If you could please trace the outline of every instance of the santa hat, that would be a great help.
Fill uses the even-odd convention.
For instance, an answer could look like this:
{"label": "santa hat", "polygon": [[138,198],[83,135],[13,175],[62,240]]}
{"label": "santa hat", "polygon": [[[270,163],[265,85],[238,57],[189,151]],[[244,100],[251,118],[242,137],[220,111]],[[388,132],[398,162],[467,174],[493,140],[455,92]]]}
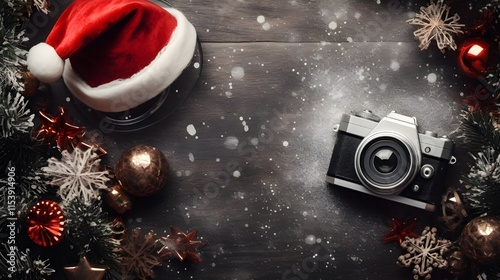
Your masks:
{"label": "santa hat", "polygon": [[75,97],[93,109],[105,112],[119,112],[133,108],[155,97],[169,86],[182,72],[192,59],[196,44],[196,30],[181,12],[173,8],[163,8],[145,0],[75,0],[62,14],[48,36],[45,43],[41,43],[31,48],[27,57],[28,68],[34,76],[43,82],[50,83],[55,81],[62,75],[66,84]]}

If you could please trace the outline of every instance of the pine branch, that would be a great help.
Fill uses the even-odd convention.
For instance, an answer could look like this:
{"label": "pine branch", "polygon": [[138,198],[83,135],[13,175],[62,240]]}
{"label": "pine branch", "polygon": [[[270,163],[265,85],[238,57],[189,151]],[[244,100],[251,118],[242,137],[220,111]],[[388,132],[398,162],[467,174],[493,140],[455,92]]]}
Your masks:
{"label": "pine branch", "polygon": [[[34,259],[30,253],[30,249],[25,249],[24,251],[20,251],[17,246],[12,252],[10,249],[5,243],[0,250],[0,259],[3,259],[0,263],[0,274],[11,279],[28,280],[45,280],[56,271],[50,267],[49,260],[41,260],[39,255]],[[11,258],[7,255],[10,253],[14,253],[14,263],[10,262]],[[11,270],[15,269],[15,271]]]}
{"label": "pine branch", "polygon": [[110,266],[106,274],[109,279],[121,279],[121,274],[120,244],[119,240],[113,238],[114,233],[112,227],[111,220],[107,213],[102,211],[102,202],[99,200],[92,201],[92,204],[86,204],[76,199],[63,206],[67,223],[66,227],[67,237],[75,246],[79,251],[80,256],[86,256],[90,261]]}
{"label": "pine branch", "polygon": [[18,91],[23,91],[24,85],[20,82],[21,76],[20,68],[21,69],[26,66],[26,58],[27,52],[24,48],[24,44],[28,39],[24,34],[24,30],[22,30],[20,16],[17,14],[16,9],[19,5],[19,1],[7,0],[0,1],[0,30],[0,66],[2,70],[0,73],[0,85],[2,89],[5,87],[11,87]]}
{"label": "pine branch", "polygon": [[488,71],[488,72],[485,78],[486,83],[490,86],[493,92],[493,95],[497,98],[499,97],[500,93],[500,63],[495,67]]}
{"label": "pine branch", "polygon": [[459,138],[462,138],[464,147],[473,153],[478,153],[490,147],[493,148],[496,157],[500,151],[500,132],[494,128],[491,116],[488,114],[483,114],[479,112],[473,113],[467,111],[462,113],[462,120],[460,126],[460,128],[464,134]]}
{"label": "pine branch", "polygon": [[19,92],[15,93],[10,93],[5,90],[1,89],[2,91],[0,94],[0,137],[9,137],[16,133],[28,133],[30,128],[33,127],[34,114],[30,114],[29,108],[27,108],[28,102],[24,98]]}

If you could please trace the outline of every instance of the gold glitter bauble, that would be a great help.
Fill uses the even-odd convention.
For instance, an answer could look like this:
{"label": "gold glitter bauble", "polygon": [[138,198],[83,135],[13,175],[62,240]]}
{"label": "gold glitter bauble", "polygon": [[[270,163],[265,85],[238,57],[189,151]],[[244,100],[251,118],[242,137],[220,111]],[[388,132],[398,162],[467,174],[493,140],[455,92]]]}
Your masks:
{"label": "gold glitter bauble", "polygon": [[478,217],[471,220],[465,227],[462,232],[460,240],[460,245],[462,250],[470,260],[485,264],[495,263],[500,261],[500,218],[487,216],[485,217]]}
{"label": "gold glitter bauble", "polygon": [[168,162],[164,154],[157,148],[145,145],[136,145],[123,153],[119,159],[115,171],[115,175],[125,192],[137,196],[149,196],[158,193],[165,185],[168,178],[169,168]]}

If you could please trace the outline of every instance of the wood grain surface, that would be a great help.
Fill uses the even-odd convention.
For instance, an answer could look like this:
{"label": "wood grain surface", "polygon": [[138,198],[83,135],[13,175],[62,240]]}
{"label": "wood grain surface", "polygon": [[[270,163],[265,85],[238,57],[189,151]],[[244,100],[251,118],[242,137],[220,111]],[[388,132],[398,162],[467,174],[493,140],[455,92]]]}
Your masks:
{"label": "wood grain surface", "polygon": [[[433,44],[428,51],[420,51],[413,35],[414,27],[405,22],[427,1],[369,0],[297,0],[261,1],[239,0],[186,0],[170,2],[184,13],[197,29],[203,52],[203,63],[201,75],[190,95],[176,111],[161,122],[137,132],[127,133],[110,132],[88,123],[71,101],[67,102],[62,81],[52,85],[54,99],[67,106],[77,121],[98,135],[108,153],[106,161],[113,166],[123,150],[138,143],[159,147],[166,155],[171,165],[170,179],[165,189],[154,197],[134,199],[133,210],[123,216],[129,228],[138,227],[166,235],[171,224],[185,231],[198,230],[198,237],[209,243],[200,250],[203,263],[198,265],[172,260],[156,270],[158,279],[412,279],[411,270],[398,267],[395,262],[402,252],[396,243],[382,244],[379,239],[389,230],[391,218],[407,219],[418,216],[417,232],[433,222],[437,215],[327,184],[325,178],[335,140],[334,128],[343,113],[369,109],[383,117],[392,110],[417,118],[421,131],[430,130],[455,138],[461,107],[459,101],[467,91],[464,79],[457,67],[452,52],[442,55]],[[452,167],[446,186],[457,185],[460,171],[466,164],[467,156],[457,151],[458,164]],[[43,41],[55,17],[33,29],[31,43]],[[56,1],[54,5],[64,7],[69,1]]]}

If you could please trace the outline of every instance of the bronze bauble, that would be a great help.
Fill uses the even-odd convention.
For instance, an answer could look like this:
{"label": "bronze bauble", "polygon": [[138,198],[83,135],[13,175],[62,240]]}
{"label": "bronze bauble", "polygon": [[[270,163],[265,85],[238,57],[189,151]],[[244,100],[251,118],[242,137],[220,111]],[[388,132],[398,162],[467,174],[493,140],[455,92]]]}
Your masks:
{"label": "bronze bauble", "polygon": [[461,192],[457,189],[453,188],[449,188],[446,192],[442,197],[441,204],[441,214],[438,218],[438,220],[444,233],[453,235],[460,232],[463,226],[468,215],[466,208],[464,204]]}
{"label": "bronze bauble", "polygon": [[29,71],[23,71],[21,74],[24,85],[24,89],[21,93],[23,96],[28,97],[35,95],[40,85],[40,83],[38,79],[36,79],[34,75]]}
{"label": "bronze bauble", "polygon": [[106,201],[110,207],[114,209],[117,213],[122,214],[131,209],[132,207],[132,202],[130,198],[127,194],[122,188],[119,184],[115,184],[110,188],[109,192],[105,194]]}
{"label": "bronze bauble", "polygon": [[136,145],[123,153],[118,160],[115,170],[116,179],[120,182],[121,186],[127,193],[140,197],[149,196],[158,193],[165,185],[168,179],[169,165],[165,155],[157,148],[145,145]]}
{"label": "bronze bauble", "polygon": [[484,217],[478,217],[473,219],[466,225],[461,234],[460,243],[461,248],[468,258],[475,262],[478,262],[484,264],[492,264],[500,261],[500,217],[494,217],[486,216]]}
{"label": "bronze bauble", "polygon": [[467,272],[468,266],[468,260],[464,253],[458,248],[452,248],[448,254],[446,258],[446,260],[448,264],[447,271],[451,274],[457,276],[463,276]]}

